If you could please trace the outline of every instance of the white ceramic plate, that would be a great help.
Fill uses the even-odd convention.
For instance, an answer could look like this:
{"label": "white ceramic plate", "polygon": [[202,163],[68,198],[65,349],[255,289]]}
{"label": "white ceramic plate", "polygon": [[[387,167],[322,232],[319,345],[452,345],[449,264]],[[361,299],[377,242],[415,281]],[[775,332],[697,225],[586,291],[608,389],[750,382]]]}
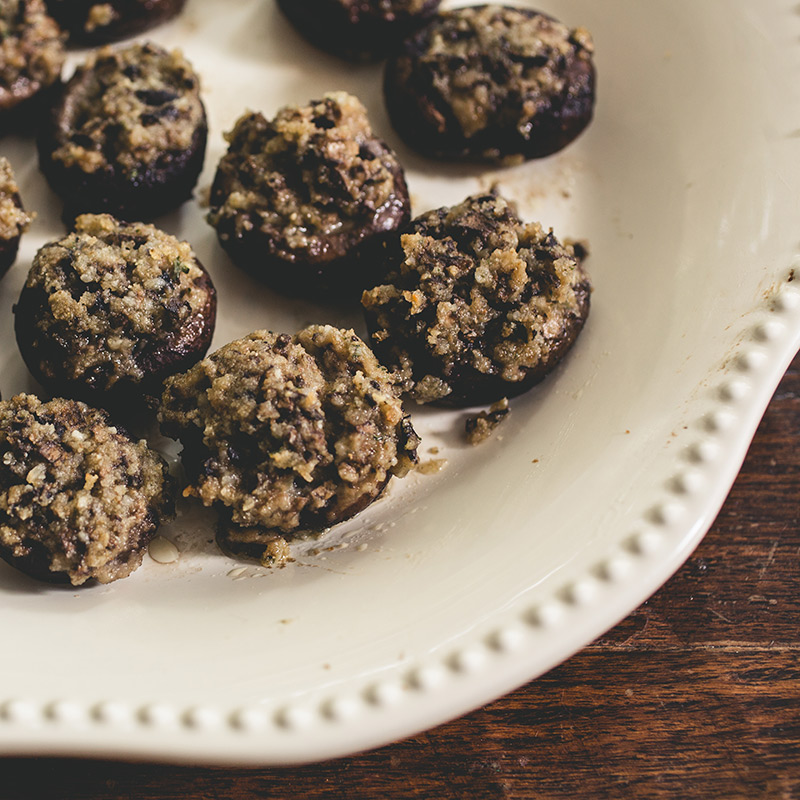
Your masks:
{"label": "white ceramic plate", "polygon": [[[207,189],[224,146],[222,134],[246,107],[267,111],[344,87],[366,102],[377,130],[396,148],[407,168],[416,213],[496,183],[519,203],[523,215],[553,225],[559,235],[588,239],[595,294],[589,323],[568,360],[544,384],[512,403],[512,414],[493,440],[473,450],[460,441],[463,413],[413,409],[426,458],[434,445],[447,463],[441,473],[395,482],[384,499],[320,541],[298,543],[295,563],[282,570],[243,568],[210,546],[212,517],[189,507],[166,532],[183,551],[177,563],[163,566],[149,559],[132,578],[107,587],[72,590],[46,588],[0,566],[0,753],[117,756],[206,763],[276,764],[316,760],[386,743],[462,714],[532,679],[582,647],[641,603],[682,563],[707,530],[726,495],[769,398],[800,342],[799,260],[800,18],[795,0],[662,0],[541,0],[541,9],[595,33],[599,79],[598,115],[588,132],[561,155],[503,171],[463,168],[422,160],[403,147],[392,132],[381,103],[379,67],[349,66],[316,51],[295,34],[268,0],[191,0],[182,18],[150,34],[155,41],[183,47],[203,77],[211,125],[210,149],[197,195]],[[285,301],[231,267],[195,201],[159,223],[192,242],[219,288],[220,320],[214,346],[262,326],[291,332],[309,320],[361,325],[357,314]],[[35,389],[16,352],[10,311],[35,248],[59,233],[58,206],[37,171],[31,143],[5,138],[0,145],[17,169],[27,205],[40,213],[14,268],[0,284],[2,395]]]}

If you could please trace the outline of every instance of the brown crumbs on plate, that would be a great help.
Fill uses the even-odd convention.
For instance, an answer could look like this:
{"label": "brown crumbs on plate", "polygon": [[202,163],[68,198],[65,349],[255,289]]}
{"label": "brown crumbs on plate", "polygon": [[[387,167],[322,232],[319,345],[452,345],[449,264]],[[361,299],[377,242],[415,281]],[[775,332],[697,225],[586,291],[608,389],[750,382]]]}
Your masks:
{"label": "brown crumbs on plate", "polygon": [[488,411],[481,411],[477,415],[467,418],[465,425],[466,436],[469,443],[475,445],[482,443],[490,436],[503,420],[505,420],[510,412],[510,408],[507,398],[502,398],[501,400],[493,404]]}

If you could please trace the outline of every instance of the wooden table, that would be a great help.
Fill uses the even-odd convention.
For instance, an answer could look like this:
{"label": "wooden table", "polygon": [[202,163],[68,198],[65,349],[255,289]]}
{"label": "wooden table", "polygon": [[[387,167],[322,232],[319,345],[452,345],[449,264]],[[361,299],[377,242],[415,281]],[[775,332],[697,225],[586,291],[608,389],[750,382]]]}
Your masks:
{"label": "wooden table", "polygon": [[548,674],[483,709],[434,730],[374,752],[303,768],[256,770],[205,769],[64,760],[0,759],[0,800],[83,800],[201,798],[333,798],[375,800],[390,798],[460,799],[527,798],[541,800],[614,797],[746,800],[800,798],[800,465],[800,361],[797,357],[781,383],[762,422],[740,474],[713,528],[687,563],[655,596],[603,637]]}

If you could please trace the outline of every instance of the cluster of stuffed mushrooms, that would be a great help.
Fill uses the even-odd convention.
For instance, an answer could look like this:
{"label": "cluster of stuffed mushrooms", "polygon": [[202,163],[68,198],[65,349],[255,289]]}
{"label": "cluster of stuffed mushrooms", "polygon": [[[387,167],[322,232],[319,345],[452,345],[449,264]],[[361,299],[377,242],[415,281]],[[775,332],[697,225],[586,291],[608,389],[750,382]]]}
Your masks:
{"label": "cluster of stuffed mushrooms", "polygon": [[[415,216],[399,156],[374,131],[361,100],[340,90],[266,116],[251,110],[233,122],[211,189],[207,218],[231,262],[282,293],[362,306],[366,333],[314,323],[293,334],[260,330],[209,353],[219,300],[210,272],[189,245],[149,222],[190,198],[204,163],[208,126],[198,75],[184,55],[149,42],[111,47],[104,44],[147,29],[181,12],[183,0],[95,2],[8,0],[0,5],[0,117],[36,118],[40,169],[62,202],[67,234],[37,251],[14,311],[15,334],[23,360],[50,400],[23,393],[0,403],[0,557],[36,578],[75,585],[116,580],[136,570],[160,523],[174,514],[175,496],[193,497],[219,512],[218,541],[226,552],[267,563],[286,559],[285,539],[328,528],[360,512],[381,495],[393,476],[401,478],[417,466],[419,441],[403,400],[457,407],[492,405],[468,423],[468,440],[479,442],[508,414],[508,399],[540,382],[569,351],[587,319],[591,287],[583,265],[586,250],[519,216],[516,207],[496,190]],[[384,97],[394,128],[409,147],[437,159],[508,163],[549,155],[575,139],[590,122],[595,101],[591,35],[528,9],[489,4],[440,12],[438,0],[277,0],[288,20],[315,45],[347,60],[374,60],[389,54],[384,74]],[[0,271],[8,270],[33,216],[25,210],[10,164],[0,158]],[[147,442],[129,434],[126,423],[150,414],[182,446],[183,486]],[[60,79],[65,43],[100,44],[65,82]]]}

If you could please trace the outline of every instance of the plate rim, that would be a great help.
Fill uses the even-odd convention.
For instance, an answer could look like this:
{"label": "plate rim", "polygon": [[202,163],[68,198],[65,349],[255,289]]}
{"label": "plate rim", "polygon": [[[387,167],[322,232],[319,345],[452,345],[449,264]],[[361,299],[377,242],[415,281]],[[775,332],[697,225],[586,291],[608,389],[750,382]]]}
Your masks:
{"label": "plate rim", "polygon": [[[730,357],[711,377],[712,386],[683,439],[684,467],[671,473],[664,489],[645,501],[638,525],[622,534],[604,558],[597,559],[540,603],[523,602],[509,609],[486,630],[470,632],[469,641],[438,658],[389,669],[381,681],[367,681],[343,694],[284,704],[269,711],[256,706],[225,708],[202,703],[180,707],[159,703],[136,707],[112,700],[83,705],[54,697],[42,699],[7,698],[0,702],[0,755],[73,756],[134,759],[175,763],[238,766],[295,765],[340,757],[384,745],[470,712],[548,671],[625,617],[667,580],[682,565],[710,528],[736,477],[759,422],[783,374],[800,347],[800,269],[799,257],[733,342]],[[537,638],[556,627],[560,630],[558,645],[543,664],[537,655]],[[384,716],[379,737],[363,722],[378,713]],[[624,581],[633,569],[647,572],[647,579],[632,586]],[[587,619],[583,610],[604,602],[603,612]],[[446,703],[436,692],[450,681]],[[707,480],[699,496],[695,486]],[[687,531],[686,518],[694,520]]]}

